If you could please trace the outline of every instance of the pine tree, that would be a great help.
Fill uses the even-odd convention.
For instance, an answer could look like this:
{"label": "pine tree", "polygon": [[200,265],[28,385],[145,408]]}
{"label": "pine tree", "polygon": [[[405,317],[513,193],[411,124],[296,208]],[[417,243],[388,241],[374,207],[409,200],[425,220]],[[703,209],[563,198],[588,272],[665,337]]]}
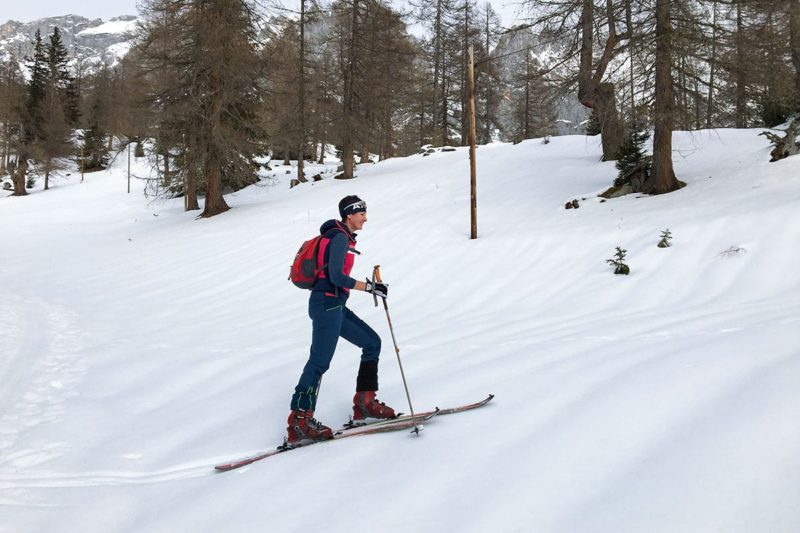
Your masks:
{"label": "pine tree", "polygon": [[50,76],[60,82],[69,80],[70,76],[67,67],[68,53],[62,42],[60,29],[56,26],[53,31],[53,33],[50,37],[47,47],[47,52],[48,64],[50,71]]}
{"label": "pine tree", "polygon": [[62,41],[60,29],[55,27],[46,48],[47,61],[50,79],[54,82],[62,106],[65,119],[71,126],[77,126],[79,115],[79,101],[75,79],[71,74],[68,67],[69,55],[67,50]]}
{"label": "pine tree", "polygon": [[51,79],[46,50],[42,40],[40,31],[37,28],[33,48],[33,58],[28,60],[30,75],[30,80],[28,84],[28,96],[27,107],[33,116],[37,113],[37,109],[44,98],[50,78]]}
{"label": "pine tree", "polygon": [[601,127],[598,115],[592,110],[589,115],[586,126],[586,135],[593,136],[601,134]]}
{"label": "pine tree", "polygon": [[108,160],[108,155],[106,151],[106,134],[102,129],[100,125],[101,117],[105,114],[106,110],[103,99],[95,95],[92,99],[92,103],[87,116],[87,126],[84,131],[83,144],[83,154],[82,169],[86,171],[91,171],[100,170],[106,167]]}
{"label": "pine tree", "polygon": [[623,143],[617,155],[617,160],[615,165],[619,172],[617,177],[614,182],[614,187],[619,187],[630,181],[630,176],[640,169],[642,174],[641,179],[643,180],[647,178],[650,172],[651,156],[647,155],[644,150],[644,146],[650,138],[650,132],[646,130],[639,130],[635,127],[629,134]]}
{"label": "pine tree", "polygon": [[107,142],[108,134],[107,124],[109,123],[111,82],[110,73],[107,68],[102,68],[92,79],[92,86],[87,97],[87,110],[84,120],[83,153],[82,168],[86,171],[92,171],[104,169],[108,162],[108,146]]}
{"label": "pine tree", "polygon": [[24,107],[20,107],[20,114],[21,130],[17,148],[17,168],[13,179],[14,185],[14,195],[19,196],[27,195],[26,187],[27,179],[28,160],[34,157],[35,143],[41,134],[43,126],[42,110],[49,80],[49,71],[47,65],[47,58],[40,31],[37,30],[33,45],[33,57],[27,60],[30,73],[30,80],[27,85],[27,92]]}

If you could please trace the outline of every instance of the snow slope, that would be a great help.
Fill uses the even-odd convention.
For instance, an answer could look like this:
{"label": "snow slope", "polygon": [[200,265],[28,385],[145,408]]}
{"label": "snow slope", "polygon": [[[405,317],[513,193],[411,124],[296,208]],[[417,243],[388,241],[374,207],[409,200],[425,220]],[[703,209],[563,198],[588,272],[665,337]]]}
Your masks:
{"label": "snow slope", "polygon": [[[152,201],[126,192],[124,162],[104,173],[62,178],[51,191],[0,199],[0,532],[249,532],[253,531],[510,532],[796,532],[800,526],[800,223],[800,157],[769,164],[767,143],[753,129],[675,133],[676,172],[689,186],[666,196],[601,201],[596,196],[616,174],[612,163],[600,163],[598,139],[574,136],[479,147],[479,240],[469,241],[468,161],[465,151],[393,159],[361,168],[355,181],[326,180],[290,189],[282,166],[261,183],[226,197],[233,210],[207,221],[182,211],[182,200]],[[378,263],[391,287],[389,304],[415,408],[445,407],[496,394],[493,404],[476,411],[433,420],[419,438],[396,432],[299,449],[233,472],[215,475],[213,464],[265,449],[283,439],[290,395],[307,355],[310,333],[305,294],[286,282],[289,263],[299,244],[336,213],[338,199],[355,192],[370,205],[354,273],[363,278]],[[324,380],[317,417],[333,426],[347,419],[360,354],[343,341]],[[405,396],[383,311],[361,292],[350,299],[350,306],[383,336],[380,398],[405,411]],[[617,245],[627,249],[631,276],[614,276],[606,263]],[[673,248],[654,246],[666,227],[674,234]],[[576,211],[562,208],[572,198],[587,198]],[[146,175],[143,159],[134,165],[137,174]]]}

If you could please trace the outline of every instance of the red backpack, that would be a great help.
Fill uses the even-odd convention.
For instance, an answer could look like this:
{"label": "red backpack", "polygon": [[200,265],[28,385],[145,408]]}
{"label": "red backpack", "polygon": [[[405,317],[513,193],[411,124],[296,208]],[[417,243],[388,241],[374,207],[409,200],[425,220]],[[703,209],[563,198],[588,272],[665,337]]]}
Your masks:
{"label": "red backpack", "polygon": [[303,289],[312,289],[319,276],[327,265],[326,263],[320,268],[317,267],[319,250],[321,240],[326,237],[323,233],[313,238],[304,242],[299,249],[290,268],[290,274],[288,279],[297,287]]}

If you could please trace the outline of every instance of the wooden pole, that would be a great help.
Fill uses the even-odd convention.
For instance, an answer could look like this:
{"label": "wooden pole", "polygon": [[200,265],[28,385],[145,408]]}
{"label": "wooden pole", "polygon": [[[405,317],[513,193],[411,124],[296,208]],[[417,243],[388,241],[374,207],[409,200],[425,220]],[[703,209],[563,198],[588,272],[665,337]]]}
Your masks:
{"label": "wooden pole", "polygon": [[475,154],[476,146],[475,94],[474,71],[473,45],[470,45],[469,50],[468,78],[469,94],[469,118],[470,122],[469,137],[470,171],[471,203],[471,239],[477,239],[477,189],[476,166],[476,158]]}
{"label": "wooden pole", "polygon": [[127,192],[130,193],[131,177],[130,167],[131,165],[131,146],[129,141],[128,146],[128,150],[127,171]]}
{"label": "wooden pole", "polygon": [[297,181],[302,183],[306,182],[304,170],[305,145],[306,135],[305,112],[305,36],[305,4],[306,0],[301,0],[300,5],[300,32],[299,77],[298,84],[299,102],[300,140],[298,150]]}
{"label": "wooden pole", "polygon": [[81,183],[85,182],[84,181],[84,168],[85,164],[84,149],[84,145],[81,145]]}

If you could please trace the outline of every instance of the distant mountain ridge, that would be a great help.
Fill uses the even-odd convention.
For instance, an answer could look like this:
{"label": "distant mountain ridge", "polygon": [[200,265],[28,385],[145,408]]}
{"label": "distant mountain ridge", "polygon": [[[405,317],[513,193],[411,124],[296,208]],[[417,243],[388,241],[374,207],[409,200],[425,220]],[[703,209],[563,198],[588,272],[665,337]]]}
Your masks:
{"label": "distant mountain ridge", "polygon": [[21,64],[25,57],[31,55],[34,37],[38,28],[44,41],[52,34],[54,28],[58,27],[62,35],[62,40],[72,59],[83,68],[94,69],[104,64],[113,68],[130,50],[135,35],[138,18],[130,15],[111,18],[108,22],[98,18],[92,19],[70,14],[61,16],[43,18],[27,23],[10,20],[0,26],[0,61],[5,62],[10,60],[12,56]]}

